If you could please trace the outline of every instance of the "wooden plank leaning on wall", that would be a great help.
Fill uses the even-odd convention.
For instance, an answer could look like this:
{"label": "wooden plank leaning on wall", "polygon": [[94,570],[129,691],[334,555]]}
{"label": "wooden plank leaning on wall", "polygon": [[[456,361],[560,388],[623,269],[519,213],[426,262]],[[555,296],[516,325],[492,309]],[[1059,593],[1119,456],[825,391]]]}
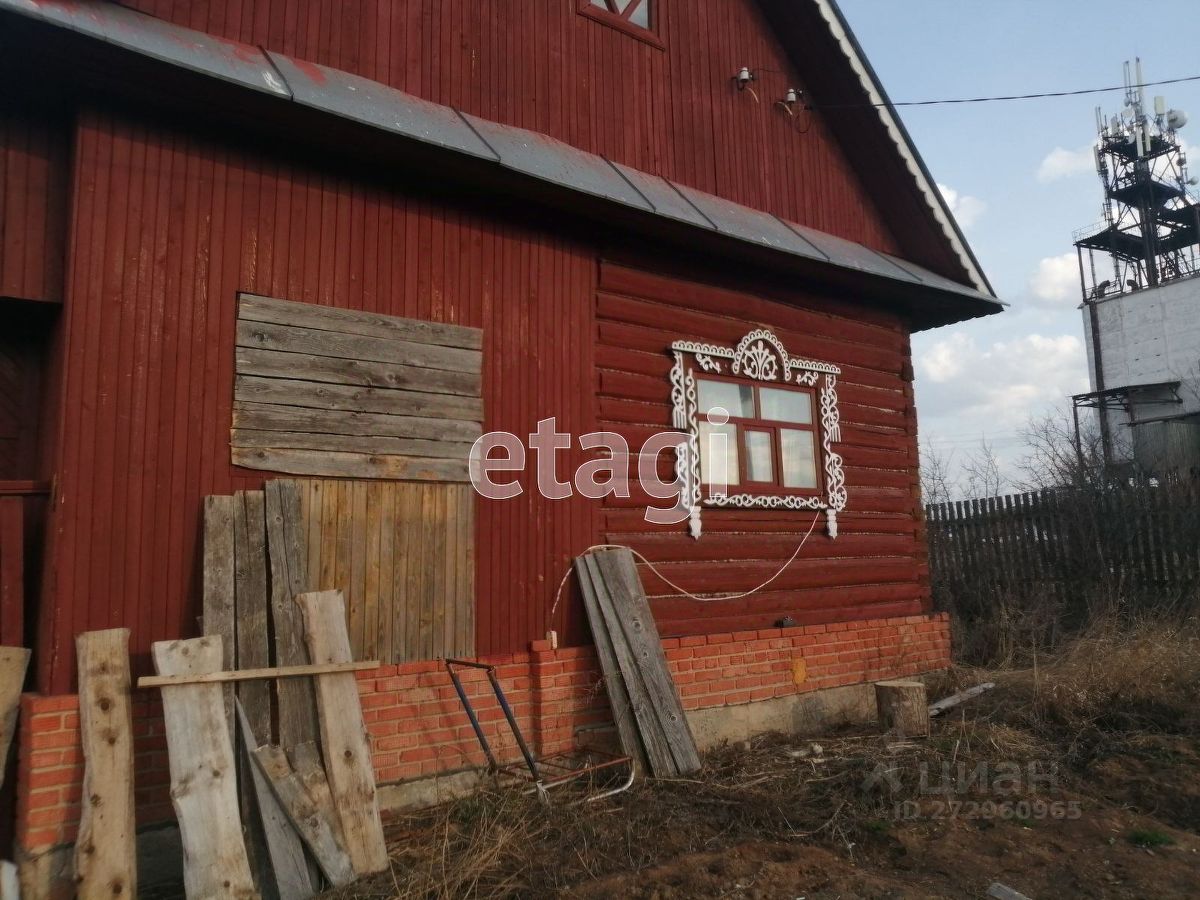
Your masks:
{"label": "wooden plank leaning on wall", "polygon": [[129,629],[118,628],[82,633],[76,637],[79,678],[81,740],[85,764],[80,828],[75,850],[77,896],[83,900],[137,897],[133,742],[130,668],[128,651]]}

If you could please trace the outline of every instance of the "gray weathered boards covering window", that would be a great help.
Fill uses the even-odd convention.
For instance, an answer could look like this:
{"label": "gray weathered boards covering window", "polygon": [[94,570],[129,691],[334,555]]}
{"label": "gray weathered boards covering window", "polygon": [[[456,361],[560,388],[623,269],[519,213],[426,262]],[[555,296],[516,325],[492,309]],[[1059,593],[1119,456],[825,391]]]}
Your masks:
{"label": "gray weathered boards covering window", "polygon": [[231,443],[233,463],[241,466],[295,474],[335,477],[466,482],[469,447],[481,432],[483,413],[481,393],[482,332],[477,329],[242,294],[238,306],[236,368]]}

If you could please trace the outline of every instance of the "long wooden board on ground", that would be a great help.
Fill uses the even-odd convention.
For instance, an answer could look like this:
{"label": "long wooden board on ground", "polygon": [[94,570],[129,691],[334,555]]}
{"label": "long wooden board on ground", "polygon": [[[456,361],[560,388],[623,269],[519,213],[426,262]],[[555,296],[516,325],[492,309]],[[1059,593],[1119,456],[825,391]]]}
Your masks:
{"label": "long wooden board on ground", "polygon": [[[295,601],[296,596],[309,590],[307,551],[307,528],[303,519],[298,485],[292,480],[270,480],[264,486],[269,565],[271,578],[271,607],[276,665],[290,667],[307,665],[309,658],[304,638],[302,613]],[[315,697],[311,681],[286,679],[276,683],[279,738],[280,745],[289,752],[298,744],[316,740],[318,732]]]}
{"label": "long wooden board on ground", "polygon": [[930,704],[928,708],[928,716],[933,717],[937,716],[944,712],[995,687],[995,682],[985,682],[956,693]]}
{"label": "long wooden board on ground", "polygon": [[282,748],[277,746],[262,746],[254,751],[257,770],[268,780],[280,805],[297,832],[311,851],[325,877],[336,887],[350,883],[356,876],[354,867],[340,837],[340,821],[325,785],[323,797],[308,789],[303,780],[291,766]]}
{"label": "long wooden board on ground", "polygon": [[[378,806],[369,737],[363,720],[356,677],[352,674],[340,673],[316,676],[316,689],[320,728],[330,790],[339,813],[346,849],[358,874],[363,875],[385,870],[389,863]],[[352,654],[347,630],[346,607],[340,590],[305,593],[296,598],[304,614],[306,640],[313,663],[339,663],[352,661]]]}
{"label": "long wooden board on ground", "polygon": [[[668,669],[655,623],[631,553],[624,549],[596,551],[581,558],[588,577],[581,580],[586,595],[590,588],[591,598],[587,604],[592,633],[604,632],[597,645],[609,644],[636,720],[639,737],[652,774],[658,777],[673,777],[700,769],[700,758],[677,691]],[[613,677],[606,671],[606,682]]]}
{"label": "long wooden board on ground", "polygon": [[80,829],[75,848],[77,895],[82,900],[109,898],[133,898],[137,896],[132,717],[130,697],[131,683],[128,649],[129,629],[120,628],[82,633],[76,637],[78,667],[81,745],[85,762]]}
{"label": "long wooden board on ground", "polygon": [[29,649],[21,647],[0,646],[0,785],[2,787],[10,749],[15,734],[21,695],[31,654]]}
{"label": "long wooden board on ground", "polygon": [[[243,840],[238,808],[233,747],[224,707],[222,685],[202,683],[162,687],[162,700],[171,779],[171,797],[178,821],[184,854],[184,880],[187,897],[257,897]],[[211,635],[196,639],[158,642],[151,647],[157,673],[167,675],[191,675],[222,670],[222,638]]]}
{"label": "long wooden board on ground", "polygon": [[237,700],[236,705],[241,740],[254,788],[256,804],[261,821],[275,889],[279,900],[303,900],[314,895],[315,890],[310,880],[308,866],[300,837],[282,807],[267,778],[255,760],[257,747],[253,733],[241,702]]}

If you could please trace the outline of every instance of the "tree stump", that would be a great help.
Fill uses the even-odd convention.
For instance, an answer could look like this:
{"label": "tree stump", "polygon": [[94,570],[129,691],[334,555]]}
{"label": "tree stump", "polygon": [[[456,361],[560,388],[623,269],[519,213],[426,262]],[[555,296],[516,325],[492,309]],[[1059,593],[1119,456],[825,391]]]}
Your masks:
{"label": "tree stump", "polygon": [[930,728],[925,686],[921,681],[884,681],[875,684],[879,721],[885,732],[892,733],[900,737],[919,737],[928,736]]}

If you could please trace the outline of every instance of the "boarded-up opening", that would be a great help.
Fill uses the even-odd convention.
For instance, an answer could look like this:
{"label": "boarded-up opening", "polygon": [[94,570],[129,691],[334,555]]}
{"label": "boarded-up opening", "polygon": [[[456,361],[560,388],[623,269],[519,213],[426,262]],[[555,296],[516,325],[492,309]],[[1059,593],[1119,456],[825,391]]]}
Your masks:
{"label": "boarded-up opening", "polygon": [[482,332],[478,329],[241,294],[239,299],[234,403],[231,442],[233,463],[246,467],[298,474],[343,477],[467,482],[467,458],[472,443],[480,435],[483,416],[481,390]]}
{"label": "boarded-up opening", "polygon": [[308,584],[316,590],[341,589],[346,597],[350,638],[356,659],[377,659],[391,663],[474,654],[474,496],[470,484],[379,481],[299,480],[301,508],[308,537]]}

